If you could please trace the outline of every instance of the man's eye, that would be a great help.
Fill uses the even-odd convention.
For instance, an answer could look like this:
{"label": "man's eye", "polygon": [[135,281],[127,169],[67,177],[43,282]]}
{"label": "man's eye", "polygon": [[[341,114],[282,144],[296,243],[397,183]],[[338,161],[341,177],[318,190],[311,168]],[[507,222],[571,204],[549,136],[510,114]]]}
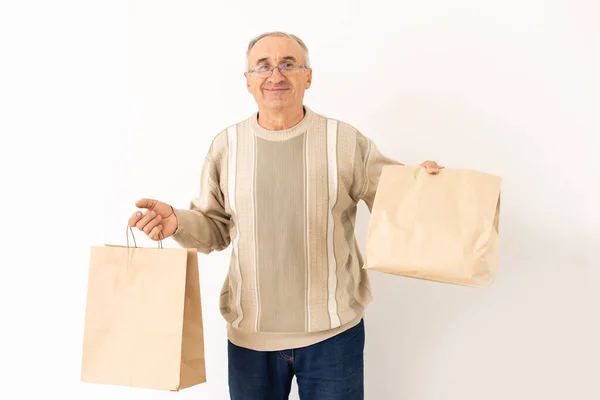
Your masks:
{"label": "man's eye", "polygon": [[260,65],[256,67],[255,70],[259,72],[264,72],[269,70],[270,68],[270,66],[268,65]]}
{"label": "man's eye", "polygon": [[285,69],[293,69],[295,66],[295,64],[291,63],[285,63],[281,64],[281,67]]}

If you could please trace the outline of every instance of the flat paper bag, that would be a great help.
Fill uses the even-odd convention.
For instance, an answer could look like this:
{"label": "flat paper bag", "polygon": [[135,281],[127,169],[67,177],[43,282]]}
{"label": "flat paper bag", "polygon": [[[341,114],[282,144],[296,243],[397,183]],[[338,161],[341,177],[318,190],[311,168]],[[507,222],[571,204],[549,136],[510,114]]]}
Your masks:
{"label": "flat paper bag", "polygon": [[203,332],[197,254],[195,249],[170,248],[144,248],[107,245],[91,247],[83,347],[81,378],[82,382],[129,386],[152,389],[178,391],[184,388],[206,382]]}
{"label": "flat paper bag", "polygon": [[435,175],[430,174],[422,167],[392,165],[383,167],[372,209],[366,243],[365,269],[408,277],[475,287],[486,287],[492,284],[495,278],[499,256],[498,231],[500,206],[501,178],[477,171],[445,168]]}

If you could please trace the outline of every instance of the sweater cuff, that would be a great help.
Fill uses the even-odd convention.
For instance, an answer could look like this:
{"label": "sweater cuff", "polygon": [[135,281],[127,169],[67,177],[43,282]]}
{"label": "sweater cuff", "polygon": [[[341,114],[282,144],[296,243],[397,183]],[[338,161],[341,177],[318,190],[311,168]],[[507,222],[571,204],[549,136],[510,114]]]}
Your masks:
{"label": "sweater cuff", "polygon": [[181,237],[183,232],[191,233],[193,231],[194,219],[198,217],[190,210],[182,209],[177,209],[172,206],[173,212],[177,218],[177,222],[178,224],[176,230],[173,234],[174,237]]}

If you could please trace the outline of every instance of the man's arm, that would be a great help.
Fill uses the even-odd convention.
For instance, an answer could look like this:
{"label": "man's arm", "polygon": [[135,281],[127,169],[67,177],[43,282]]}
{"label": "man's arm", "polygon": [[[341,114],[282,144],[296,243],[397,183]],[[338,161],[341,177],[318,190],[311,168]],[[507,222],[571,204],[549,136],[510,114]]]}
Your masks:
{"label": "man's arm", "polygon": [[372,140],[359,133],[357,135],[357,141],[355,165],[355,187],[357,191],[356,200],[363,200],[371,213],[381,173],[384,166],[389,165],[405,165],[397,161],[392,159],[382,154]]}
{"label": "man's arm", "polygon": [[205,159],[201,175],[200,190],[199,196],[193,199],[187,209],[173,209],[178,221],[177,229],[172,237],[177,243],[186,248],[196,248],[201,252],[207,254],[213,251],[219,251],[225,249],[231,242],[229,231],[230,220],[231,216],[225,211],[225,200],[219,184],[219,166],[209,153]]}
{"label": "man's arm", "polygon": [[[371,212],[383,167],[387,165],[404,165],[404,164],[388,157],[383,154],[372,140],[359,133],[357,135],[357,143],[355,167],[355,182],[357,183],[358,193],[355,200],[363,200],[366,204]],[[444,167],[439,165],[434,161],[424,161],[421,165],[429,173],[433,175],[437,174]]]}

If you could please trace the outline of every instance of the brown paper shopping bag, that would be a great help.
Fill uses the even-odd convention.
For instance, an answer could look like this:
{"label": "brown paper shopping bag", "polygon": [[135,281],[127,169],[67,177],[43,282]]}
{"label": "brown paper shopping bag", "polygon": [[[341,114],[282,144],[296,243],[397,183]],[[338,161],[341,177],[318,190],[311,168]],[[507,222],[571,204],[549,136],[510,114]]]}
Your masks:
{"label": "brown paper shopping bag", "polygon": [[204,353],[204,343],[200,296],[197,253],[195,249],[174,248],[163,248],[161,241],[158,248],[129,247],[129,238],[127,246],[95,246],[91,248],[82,358],[81,379],[84,382],[128,386],[152,389],[177,391],[206,381]]}
{"label": "brown paper shopping bag", "polygon": [[501,178],[496,176],[472,170],[443,168],[437,175],[431,175],[422,167],[393,165],[383,167],[371,214],[366,243],[365,269],[414,278],[474,287],[486,287],[494,283],[499,257],[499,225]]}

